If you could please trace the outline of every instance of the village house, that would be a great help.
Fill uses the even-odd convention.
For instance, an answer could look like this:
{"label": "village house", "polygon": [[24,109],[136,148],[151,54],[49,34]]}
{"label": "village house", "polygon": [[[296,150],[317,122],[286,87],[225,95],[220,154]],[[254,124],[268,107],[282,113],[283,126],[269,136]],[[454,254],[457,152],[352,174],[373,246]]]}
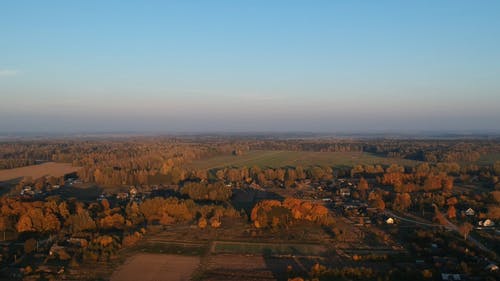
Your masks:
{"label": "village house", "polygon": [[351,189],[345,188],[341,188],[339,192],[340,195],[344,197],[347,197],[351,195],[350,190]]}
{"label": "village house", "polygon": [[116,199],[120,200],[124,200],[128,199],[129,195],[129,194],[125,192],[121,192],[116,195]]}
{"label": "village house", "polygon": [[138,192],[136,187],[132,186],[129,189],[129,194],[131,198],[134,198],[136,196]]}
{"label": "village house", "polygon": [[499,267],[495,264],[491,264],[493,263],[489,264],[485,267],[485,271],[486,270],[490,272],[495,272],[499,271]]}
{"label": "village house", "polygon": [[471,208],[469,208],[465,211],[465,215],[469,216],[473,216],[475,215],[475,211]]}
{"label": "village house", "polygon": [[492,220],[488,219],[487,219],[483,221],[479,221],[478,224],[480,226],[487,227],[491,227],[495,225],[495,224]]}
{"label": "village house", "polygon": [[460,274],[445,273],[441,273],[441,279],[444,281],[458,281],[462,280]]}

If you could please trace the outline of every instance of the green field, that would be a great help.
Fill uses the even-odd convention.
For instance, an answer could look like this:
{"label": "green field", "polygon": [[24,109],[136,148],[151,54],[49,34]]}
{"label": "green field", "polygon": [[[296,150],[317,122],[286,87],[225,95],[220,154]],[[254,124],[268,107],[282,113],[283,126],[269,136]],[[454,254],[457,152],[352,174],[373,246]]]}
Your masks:
{"label": "green field", "polygon": [[262,254],[285,255],[320,255],[326,251],[326,250],[323,246],[314,244],[285,244],[279,243],[275,244],[265,243],[258,243],[236,242],[228,242],[216,241],[215,244],[215,253],[220,254],[220,253],[241,254]]}
{"label": "green field", "polygon": [[359,164],[380,164],[384,165],[397,164],[408,166],[413,166],[420,162],[411,160],[392,158],[387,158],[368,153],[352,152],[317,152],[295,151],[250,151],[238,156],[230,155],[223,155],[201,160],[194,161],[188,165],[188,168],[201,169],[207,169],[227,167],[250,167],[254,166],[275,168],[280,167],[285,167],[289,166],[294,167],[299,165],[304,167],[317,166],[342,167],[350,167]]}
{"label": "green field", "polygon": [[491,165],[495,163],[496,161],[500,161],[500,153],[490,153],[488,154],[480,156],[482,157],[478,160],[477,164],[480,165]]}
{"label": "green field", "polygon": [[202,244],[196,245],[198,244],[184,244],[172,242],[171,243],[167,242],[148,242],[146,243],[141,243],[139,248],[140,252],[162,254],[174,254],[192,256],[197,256],[201,255],[207,251],[207,245]]}

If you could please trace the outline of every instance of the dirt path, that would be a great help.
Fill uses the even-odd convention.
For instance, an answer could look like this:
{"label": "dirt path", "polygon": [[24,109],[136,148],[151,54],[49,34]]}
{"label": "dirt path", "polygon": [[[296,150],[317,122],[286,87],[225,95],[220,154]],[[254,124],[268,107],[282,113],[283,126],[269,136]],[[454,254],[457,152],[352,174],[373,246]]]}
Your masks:
{"label": "dirt path", "polygon": [[187,281],[191,279],[192,273],[196,270],[199,265],[200,261],[199,257],[172,255],[140,253],[131,257],[112,274],[111,281],[134,281],[138,280],[145,281],[159,281],[163,280],[168,281]]}

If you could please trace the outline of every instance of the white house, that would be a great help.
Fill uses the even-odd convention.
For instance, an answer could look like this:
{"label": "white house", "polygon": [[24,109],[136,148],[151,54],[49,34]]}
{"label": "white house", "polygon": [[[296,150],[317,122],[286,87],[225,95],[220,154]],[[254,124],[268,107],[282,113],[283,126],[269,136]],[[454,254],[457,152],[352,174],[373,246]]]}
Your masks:
{"label": "white house", "polygon": [[473,216],[475,215],[475,211],[471,208],[468,208],[465,212],[466,215],[469,216]]}
{"label": "white house", "polygon": [[483,226],[486,227],[494,226],[495,224],[494,222],[489,219],[487,219],[483,222]]}
{"label": "white house", "polygon": [[499,270],[499,267],[495,264],[489,264],[489,265],[485,267],[485,269],[491,272],[494,272]]}
{"label": "white house", "polygon": [[441,277],[443,281],[459,281],[461,280],[461,276],[458,274],[442,273],[441,272]]}

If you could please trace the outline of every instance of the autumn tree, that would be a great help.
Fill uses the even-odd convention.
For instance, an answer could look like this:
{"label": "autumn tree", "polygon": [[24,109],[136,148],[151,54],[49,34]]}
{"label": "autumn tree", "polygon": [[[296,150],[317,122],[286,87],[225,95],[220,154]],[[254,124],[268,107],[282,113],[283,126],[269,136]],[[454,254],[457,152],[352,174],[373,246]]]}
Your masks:
{"label": "autumn tree", "polygon": [[125,220],[123,216],[117,213],[116,213],[112,215],[108,215],[103,218],[99,220],[99,225],[101,228],[108,229],[114,228],[115,229],[123,229],[125,224]]}
{"label": "autumn tree", "polygon": [[465,223],[459,226],[459,230],[462,235],[463,235],[465,240],[467,240],[469,234],[473,229],[473,225],[467,222],[465,222]]}
{"label": "autumn tree", "polygon": [[393,208],[396,210],[401,211],[407,211],[409,207],[410,207],[412,202],[411,197],[408,193],[397,193],[396,197],[393,204]]}
{"label": "autumn tree", "polygon": [[368,183],[366,179],[362,177],[359,182],[358,185],[358,189],[360,193],[362,199],[365,200],[367,197],[367,193],[368,187],[369,189]]}
{"label": "autumn tree", "polygon": [[34,238],[29,238],[31,239],[27,239],[24,244],[24,252],[28,254],[29,254],[36,250],[37,242]]}
{"label": "autumn tree", "polygon": [[92,231],[96,229],[96,224],[94,220],[92,219],[87,210],[82,210],[76,213],[77,214],[70,215],[66,221],[66,223],[69,227],[70,231],[73,233],[78,233],[84,231]]}
{"label": "autumn tree", "polygon": [[456,218],[456,210],[454,206],[455,205],[451,205],[448,207],[447,216],[448,214],[448,218],[452,219]]}

